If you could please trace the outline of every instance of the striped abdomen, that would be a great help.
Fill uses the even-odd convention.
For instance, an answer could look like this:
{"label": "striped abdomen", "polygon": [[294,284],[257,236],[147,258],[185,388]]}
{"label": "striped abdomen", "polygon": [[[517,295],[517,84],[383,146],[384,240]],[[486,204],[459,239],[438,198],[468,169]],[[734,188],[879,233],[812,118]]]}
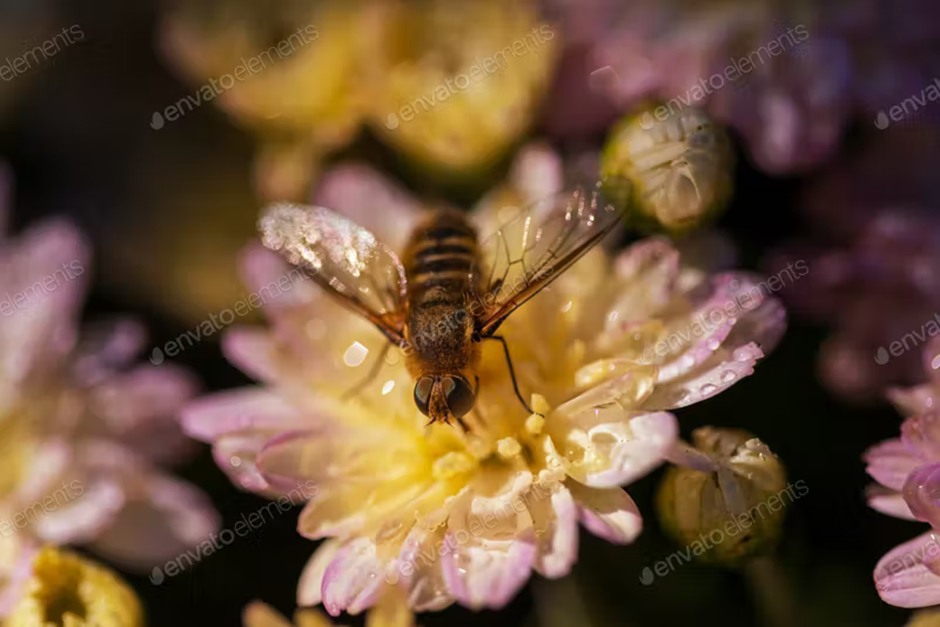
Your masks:
{"label": "striped abdomen", "polygon": [[406,339],[415,350],[409,355],[408,366],[415,376],[432,373],[449,374],[464,373],[470,381],[469,373],[478,358],[478,348],[474,347],[474,321],[467,307],[468,297],[471,291],[470,272],[477,255],[476,234],[461,212],[442,211],[434,214],[416,228],[406,249],[403,260],[408,282],[408,309],[406,325]]}
{"label": "striped abdomen", "polygon": [[477,242],[476,233],[467,221],[463,213],[455,211],[441,211],[434,214],[414,230],[404,255],[404,262],[409,288],[409,304],[412,309],[438,303],[462,304],[470,290],[470,272],[477,255]]}

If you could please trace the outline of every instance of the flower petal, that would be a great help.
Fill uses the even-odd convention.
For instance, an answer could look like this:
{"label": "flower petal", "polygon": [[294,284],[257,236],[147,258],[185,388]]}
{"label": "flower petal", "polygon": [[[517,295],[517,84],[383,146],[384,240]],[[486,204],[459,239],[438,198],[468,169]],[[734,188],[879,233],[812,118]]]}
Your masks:
{"label": "flower petal", "polygon": [[337,616],[343,611],[353,614],[357,614],[374,604],[385,582],[383,565],[377,555],[375,543],[368,538],[359,537],[343,545],[327,568],[323,576],[321,591],[324,607],[333,616]]}
{"label": "flower petal", "polygon": [[868,505],[877,511],[892,516],[909,520],[917,520],[904,499],[903,494],[895,490],[876,484],[871,484],[866,489],[866,497]]}
{"label": "flower petal", "polygon": [[866,472],[883,486],[899,491],[902,490],[908,477],[918,466],[922,465],[924,461],[914,454],[898,439],[892,439],[883,442],[871,448],[865,453],[864,458],[867,464]]}
{"label": "flower petal", "polygon": [[917,454],[921,459],[930,460],[940,458],[940,416],[930,413],[909,418],[903,422],[901,428],[901,440],[908,449]]}
{"label": "flower petal", "polygon": [[184,410],[182,416],[183,427],[189,436],[204,442],[211,442],[224,435],[243,432],[277,433],[281,431],[299,428],[304,424],[303,415],[281,396],[261,387],[246,387],[201,398],[189,404]]}
{"label": "flower petal", "polygon": [[444,578],[450,590],[460,603],[472,609],[500,609],[509,603],[526,582],[535,563],[537,549],[534,534],[530,531],[517,538],[500,543],[477,543],[461,548],[454,533],[449,530],[445,536],[445,546],[459,547],[443,556],[442,561]]}
{"label": "flower petal", "polygon": [[908,388],[890,388],[885,392],[888,398],[903,415],[916,415],[933,411],[940,406],[937,390],[933,382]]}
{"label": "flower petal", "polygon": [[445,528],[429,530],[415,526],[409,533],[402,545],[402,549],[388,580],[390,584],[397,584],[400,578],[407,588],[409,604],[416,612],[441,610],[453,603],[455,599],[448,586],[444,577],[441,551],[444,546]]}
{"label": "flower petal", "polygon": [[591,487],[604,488],[627,484],[644,476],[664,460],[678,436],[677,421],[673,415],[665,412],[643,414],[629,413],[613,405],[591,409],[569,417],[556,410],[550,430],[551,437],[570,462],[568,473],[573,479]]}
{"label": "flower petal", "polygon": [[330,539],[323,542],[317,549],[308,561],[303,570],[298,584],[297,597],[297,606],[306,607],[317,605],[322,602],[322,588],[323,578],[327,568],[334,559],[342,544],[340,541]]}
{"label": "flower petal", "polygon": [[527,506],[532,518],[536,531],[538,554],[535,565],[536,571],[548,578],[557,578],[567,575],[577,558],[578,550],[578,511],[571,493],[565,486],[559,485],[549,494],[542,496],[543,490],[537,484],[532,491],[536,497],[528,499]]}
{"label": "flower petal", "polygon": [[52,221],[31,229],[19,238],[14,245],[0,250],[0,290],[15,300],[13,314],[0,318],[0,345],[4,345],[4,359],[0,361],[0,379],[15,383],[23,380],[38,367],[47,368],[60,362],[75,345],[77,336],[76,321],[84,292],[90,255],[89,245],[76,228],[69,223]]}
{"label": "flower petal", "polygon": [[889,551],[878,563],[874,571],[874,580],[879,594],[886,603],[901,607],[921,607],[940,604],[940,577],[929,569],[925,562],[932,562],[940,558],[940,545],[935,538],[933,533],[928,532]]}
{"label": "flower petal", "polygon": [[266,329],[258,327],[246,327],[242,326],[232,328],[226,333],[222,343],[222,351],[227,360],[253,379],[266,382],[271,382],[276,380],[280,370],[278,360],[278,347],[270,333]]}
{"label": "flower petal", "polygon": [[717,354],[687,377],[658,385],[643,406],[650,409],[674,409],[688,406],[709,398],[727,389],[745,377],[753,374],[756,361],[764,356],[763,351],[754,342],[734,349],[733,358],[729,360],[716,361]]}
{"label": "flower petal", "polygon": [[148,365],[138,367],[127,373],[109,378],[106,382],[92,389],[89,396],[89,411],[102,421],[108,436],[116,437],[136,451],[155,461],[164,462],[178,461],[192,450],[191,441],[184,435],[178,420],[178,414],[188,400],[192,398],[198,388],[197,380],[187,370],[168,364],[158,368]]}
{"label": "flower petal", "polygon": [[39,516],[34,526],[37,536],[46,542],[57,545],[92,541],[101,534],[106,527],[112,523],[126,503],[125,493],[119,482],[109,478],[98,478],[85,485],[76,486],[76,499],[69,498],[72,492],[63,497],[64,504],[59,506],[57,497],[53,497],[57,505],[55,509]]}
{"label": "flower petal", "polygon": [[622,488],[597,489],[591,488],[570,480],[568,485],[577,504],[580,522],[593,534],[614,544],[628,544],[634,541],[642,531],[642,517],[633,499]]}

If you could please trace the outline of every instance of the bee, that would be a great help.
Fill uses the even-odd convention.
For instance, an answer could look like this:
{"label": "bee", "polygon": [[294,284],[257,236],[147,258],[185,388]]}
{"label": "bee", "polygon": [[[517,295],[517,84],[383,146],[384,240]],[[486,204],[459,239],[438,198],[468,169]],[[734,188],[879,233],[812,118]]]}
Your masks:
{"label": "bee", "polygon": [[400,257],[365,228],[338,213],[322,207],[280,203],[267,206],[258,222],[263,244],[297,266],[346,307],[370,321],[388,340],[366,383],[378,373],[388,349],[394,345],[404,351],[406,368],[415,380],[414,402],[430,423],[455,421],[466,430],[462,417],[473,409],[480,386],[478,374],[483,340],[501,342],[516,395],[527,411],[532,412],[518,388],[508,345],[497,329],[512,313],[556,279],[620,223],[621,211],[602,200],[598,188],[589,191],[579,188],[532,204],[521,210],[482,242],[464,213],[456,210],[434,210],[415,227]]}

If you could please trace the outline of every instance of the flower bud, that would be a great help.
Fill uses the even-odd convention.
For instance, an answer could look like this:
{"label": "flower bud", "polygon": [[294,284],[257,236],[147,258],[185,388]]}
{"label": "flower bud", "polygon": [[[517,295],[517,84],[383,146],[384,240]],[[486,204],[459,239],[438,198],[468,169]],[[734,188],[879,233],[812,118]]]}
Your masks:
{"label": "flower bud", "polygon": [[384,141],[411,158],[415,164],[450,179],[470,179],[494,165],[528,130],[551,77],[557,40],[555,27],[540,22],[536,8],[531,0],[459,2],[448,0],[431,0],[421,3],[397,2],[395,16],[386,33],[391,36],[375,59],[371,74],[379,89],[371,110],[371,125]]}
{"label": "flower bud", "polygon": [[[734,167],[733,151],[725,131],[710,120],[701,109],[686,107],[662,120],[648,109],[627,118],[614,128],[603,150],[601,161],[601,176],[610,199],[620,206],[631,205],[630,218],[637,226],[648,230],[661,229],[677,233],[692,229],[713,218],[725,208],[731,196]],[[660,106],[655,111],[661,114],[664,107]]]}
{"label": "flower bud", "polygon": [[772,548],[779,537],[786,505],[800,496],[786,482],[784,466],[765,444],[745,431],[704,427],[693,432],[694,449],[677,448],[671,458],[682,465],[670,467],[657,493],[657,507],[663,528],[681,544],[691,547],[695,556],[703,561],[731,566],[740,564],[748,558]]}
{"label": "flower bud", "polygon": [[68,627],[141,627],[144,623],[139,602],[130,588],[112,572],[75,554],[49,547],[40,551],[34,561],[32,575],[26,586],[25,592],[5,624],[6,627],[44,627],[56,625]]}

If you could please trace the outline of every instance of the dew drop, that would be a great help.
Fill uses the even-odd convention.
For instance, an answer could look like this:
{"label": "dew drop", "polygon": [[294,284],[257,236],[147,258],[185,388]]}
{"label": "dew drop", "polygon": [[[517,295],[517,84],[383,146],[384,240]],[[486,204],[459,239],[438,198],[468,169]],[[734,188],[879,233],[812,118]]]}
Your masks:
{"label": "dew drop", "polygon": [[388,380],[384,385],[382,391],[382,395],[386,395],[391,392],[395,385],[395,382],[392,380]]}
{"label": "dew drop", "polygon": [[356,341],[345,350],[343,359],[345,364],[350,367],[357,367],[364,362],[369,351],[367,348],[357,341]]}
{"label": "dew drop", "polygon": [[712,337],[707,342],[707,346],[709,350],[713,351],[717,350],[720,346],[720,339]]}
{"label": "dew drop", "polygon": [[727,370],[722,373],[721,378],[722,382],[728,383],[732,381],[736,378],[736,373],[731,370]]}
{"label": "dew drop", "polygon": [[717,389],[716,385],[710,384],[705,384],[700,388],[700,392],[703,396],[707,396],[713,394]]}

